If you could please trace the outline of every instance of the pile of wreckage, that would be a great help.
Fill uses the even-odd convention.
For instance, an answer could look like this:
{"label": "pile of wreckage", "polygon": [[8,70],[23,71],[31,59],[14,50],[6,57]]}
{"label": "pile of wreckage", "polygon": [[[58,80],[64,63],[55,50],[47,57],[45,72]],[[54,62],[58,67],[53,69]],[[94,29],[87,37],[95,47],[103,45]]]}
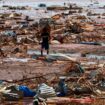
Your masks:
{"label": "pile of wreckage", "polygon": [[[37,33],[37,28],[38,24],[35,22],[34,21],[34,20],[29,18],[28,16],[23,16],[22,18],[22,14],[13,13],[11,14],[1,14],[0,19],[1,20],[0,25],[0,31],[1,29],[0,36],[1,37],[0,41],[1,39],[0,43],[3,44],[7,43],[7,44],[11,41],[15,42],[24,39],[22,40],[27,41],[29,39],[31,42],[33,38],[33,37],[37,37],[35,36],[38,32]],[[26,37],[30,37],[31,35],[32,39],[30,38],[28,38]],[[23,38],[20,39],[20,37],[22,37],[23,35]],[[35,42],[34,39],[33,42]]]}
{"label": "pile of wreckage", "polygon": [[96,24],[84,16],[74,16],[68,17],[68,19],[63,18],[61,14],[60,16],[59,14],[47,19],[47,18],[40,19],[39,23],[34,21],[34,20],[29,18],[29,16],[24,16],[21,14],[13,13],[11,14],[1,14],[0,19],[0,28],[1,32],[0,33],[1,39],[0,43],[3,44],[1,43],[5,44],[13,40],[14,43],[27,43],[25,44],[36,43],[36,44],[40,43],[40,30],[45,23],[49,23],[50,24],[52,29],[51,33],[52,37],[52,44],[68,43],[92,43],[90,42],[98,43],[101,39],[101,43],[104,42],[105,37],[104,28],[105,28],[104,26],[100,29]]}
{"label": "pile of wreckage", "polygon": [[[60,104],[65,105],[84,105],[82,104],[91,105],[89,104],[95,105],[93,104],[98,105],[100,102],[100,105],[103,105],[104,103],[102,100],[103,98],[104,100],[105,90],[105,76],[104,71],[105,65],[101,65],[94,70],[85,70],[79,63],[71,61],[68,62],[69,65],[65,68],[65,67],[59,72],[55,72],[53,68],[55,67],[49,67],[52,68],[52,74],[50,70],[50,73],[40,73],[36,74],[36,77],[34,74],[34,77],[30,77],[30,76],[26,78],[15,80],[1,80],[0,83],[0,99],[1,105],[17,105],[21,104],[26,103],[26,105],[38,105],[42,104],[49,105],[56,105]],[[63,64],[64,66],[64,62],[62,63],[61,64],[59,60],[59,67]],[[53,64],[55,61],[52,62],[52,63]],[[36,70],[38,68],[37,66]],[[46,66],[47,67],[48,69],[48,66]]]}

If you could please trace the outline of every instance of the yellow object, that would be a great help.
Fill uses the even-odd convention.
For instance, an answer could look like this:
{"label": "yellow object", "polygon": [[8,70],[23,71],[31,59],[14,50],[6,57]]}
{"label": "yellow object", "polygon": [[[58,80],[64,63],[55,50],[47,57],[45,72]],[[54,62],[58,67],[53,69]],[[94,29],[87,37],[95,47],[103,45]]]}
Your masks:
{"label": "yellow object", "polygon": [[56,20],[60,19],[61,15],[59,14],[52,16],[51,18],[55,20]]}

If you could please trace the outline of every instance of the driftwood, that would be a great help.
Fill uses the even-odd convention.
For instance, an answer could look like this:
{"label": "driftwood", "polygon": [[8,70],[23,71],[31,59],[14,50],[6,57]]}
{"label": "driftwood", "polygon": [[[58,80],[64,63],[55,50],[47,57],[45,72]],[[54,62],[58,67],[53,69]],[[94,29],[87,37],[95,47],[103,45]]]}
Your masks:
{"label": "driftwood", "polygon": [[51,98],[47,99],[46,103],[49,105],[49,104],[53,104],[58,105],[56,104],[66,105],[72,103],[77,103],[86,104],[90,104],[94,102],[94,99],[92,99],[88,97],[78,99],[66,97],[53,97],[55,98]]}

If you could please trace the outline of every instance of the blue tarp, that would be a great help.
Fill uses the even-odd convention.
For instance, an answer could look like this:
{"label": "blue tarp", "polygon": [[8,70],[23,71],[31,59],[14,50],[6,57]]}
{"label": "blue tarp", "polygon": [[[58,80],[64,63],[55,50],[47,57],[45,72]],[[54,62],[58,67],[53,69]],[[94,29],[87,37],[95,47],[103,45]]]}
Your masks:
{"label": "blue tarp", "polygon": [[36,94],[37,93],[31,90],[26,86],[19,86],[19,90],[23,92],[25,98],[26,97],[34,97]]}

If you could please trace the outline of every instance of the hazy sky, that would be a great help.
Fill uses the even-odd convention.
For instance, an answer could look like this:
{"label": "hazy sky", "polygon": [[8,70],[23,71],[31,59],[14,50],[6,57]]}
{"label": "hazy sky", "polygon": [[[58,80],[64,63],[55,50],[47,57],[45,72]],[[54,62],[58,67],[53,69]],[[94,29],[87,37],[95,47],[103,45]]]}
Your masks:
{"label": "hazy sky", "polygon": [[[43,3],[43,2],[48,4],[46,5],[50,5],[54,4],[55,6],[55,4],[59,5],[60,3],[60,5],[64,3],[64,2],[68,3],[67,2],[73,3],[77,3],[79,5],[87,5],[91,3],[91,0],[2,0],[5,1],[6,4],[9,5],[30,5],[28,6],[32,5],[30,6],[35,6],[39,3]],[[105,5],[105,0],[98,0],[100,3],[100,5]],[[92,0],[94,1],[96,0]]]}

